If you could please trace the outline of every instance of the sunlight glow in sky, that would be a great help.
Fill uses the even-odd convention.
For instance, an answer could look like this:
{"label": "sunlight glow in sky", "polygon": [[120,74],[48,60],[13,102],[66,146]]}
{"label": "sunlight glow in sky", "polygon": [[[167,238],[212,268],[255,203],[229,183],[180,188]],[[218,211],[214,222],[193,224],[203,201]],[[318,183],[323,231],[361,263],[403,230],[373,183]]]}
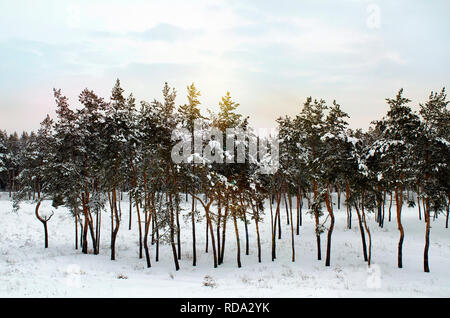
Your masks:
{"label": "sunlight glow in sky", "polygon": [[36,130],[47,113],[54,114],[53,87],[62,89],[74,107],[78,105],[77,96],[86,86],[107,99],[116,78],[120,78],[126,93],[132,92],[138,101],[160,99],[162,87],[165,81],[178,90],[177,105],[186,103],[186,86],[193,82],[201,92],[202,108],[216,110],[220,99],[228,90],[255,127],[273,127],[278,116],[297,114],[307,96],[323,98],[330,103],[335,99],[350,116],[351,128],[366,128],[371,121],[382,117],[387,108],[384,98],[394,96],[399,88],[405,88],[405,95],[413,100],[412,107],[424,101],[432,90],[439,90],[450,82],[450,44],[448,40],[450,3],[444,0],[425,1],[291,0],[217,0],[91,1],[20,0],[0,2],[0,128],[9,131]]}

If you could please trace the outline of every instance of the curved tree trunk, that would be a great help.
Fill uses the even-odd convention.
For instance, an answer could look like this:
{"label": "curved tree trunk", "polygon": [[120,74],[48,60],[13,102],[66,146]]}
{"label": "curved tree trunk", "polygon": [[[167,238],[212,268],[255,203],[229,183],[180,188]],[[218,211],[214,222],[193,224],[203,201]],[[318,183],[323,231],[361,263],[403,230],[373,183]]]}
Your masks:
{"label": "curved tree trunk", "polygon": [[396,186],[395,191],[396,209],[398,229],[400,233],[400,236],[398,244],[398,267],[400,268],[404,267],[402,265],[402,250],[404,238],[404,231],[403,226],[401,222],[401,218],[402,200],[402,194],[398,192],[400,192],[398,186],[397,188]]}
{"label": "curved tree trunk", "polygon": [[356,202],[355,202],[354,206],[358,217],[358,222],[361,235],[363,249],[363,253],[364,261],[368,261],[367,250],[366,242],[365,238],[365,234],[362,222],[362,220],[360,212]]}
{"label": "curved tree trunk", "polygon": [[333,211],[332,202],[330,202],[330,194],[328,190],[325,194],[325,200],[327,209],[330,216],[330,226],[328,230],[327,237],[327,244],[326,259],[325,266],[330,266],[331,260],[331,242],[335,221],[335,217]]}
{"label": "curved tree trunk", "polygon": [[272,260],[273,262],[276,258],[276,235],[277,223],[279,223],[280,206],[281,196],[281,190],[278,194],[277,192],[277,199],[276,197],[277,203],[277,204],[274,217],[274,223],[272,235]]}

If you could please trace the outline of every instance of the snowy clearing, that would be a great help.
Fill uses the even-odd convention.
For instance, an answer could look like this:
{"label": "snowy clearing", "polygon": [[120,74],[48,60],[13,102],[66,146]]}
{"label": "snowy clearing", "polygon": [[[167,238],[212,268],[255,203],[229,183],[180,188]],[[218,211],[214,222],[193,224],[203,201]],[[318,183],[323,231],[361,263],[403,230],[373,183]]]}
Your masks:
{"label": "snowy clearing", "polygon": [[[300,235],[295,237],[296,259],[295,264],[291,260],[290,226],[286,225],[284,208],[282,212],[282,239],[277,241],[277,258],[275,262],[271,261],[270,222],[261,223],[262,263],[257,263],[256,239],[254,231],[250,231],[250,255],[242,254],[242,269],[236,267],[236,244],[233,226],[228,227],[224,263],[214,270],[213,266],[212,253],[205,254],[205,223],[199,222],[197,228],[197,244],[198,266],[192,267],[192,244],[190,223],[182,221],[182,257],[179,271],[175,271],[170,246],[164,243],[161,247],[159,263],[154,261],[154,246],[151,246],[152,268],[146,268],[145,259],[138,259],[138,233],[134,214],[132,230],[128,230],[128,203],[122,201],[122,221],[117,240],[116,261],[110,261],[110,225],[108,212],[103,213],[101,245],[100,255],[84,254],[74,248],[74,222],[69,212],[63,208],[55,209],[55,214],[49,222],[49,249],[44,249],[43,227],[34,215],[34,204],[25,203],[18,213],[13,212],[7,193],[2,193],[0,198],[0,297],[450,297],[450,233],[444,224],[445,218],[442,214],[432,224],[430,254],[431,273],[423,273],[423,255],[425,223],[418,220],[416,208],[405,208],[402,214],[405,233],[403,269],[397,269],[397,244],[399,236],[394,216],[381,230],[374,220],[374,214],[369,214],[369,224],[372,236],[372,266],[369,270],[363,260],[360,234],[354,214],[352,230],[346,229],[346,218],[345,205],[336,214],[336,226],[333,234],[331,267],[324,267],[324,260],[317,261],[313,221],[310,215],[303,214],[303,224]],[[52,210],[51,202],[45,201],[41,207],[42,212]],[[322,248],[324,253],[326,245],[326,234],[322,234]],[[241,234],[241,244],[245,245],[245,236]],[[270,219],[270,213],[267,207],[265,217]],[[238,225],[243,234],[243,222]],[[248,226],[253,229],[254,222]]]}

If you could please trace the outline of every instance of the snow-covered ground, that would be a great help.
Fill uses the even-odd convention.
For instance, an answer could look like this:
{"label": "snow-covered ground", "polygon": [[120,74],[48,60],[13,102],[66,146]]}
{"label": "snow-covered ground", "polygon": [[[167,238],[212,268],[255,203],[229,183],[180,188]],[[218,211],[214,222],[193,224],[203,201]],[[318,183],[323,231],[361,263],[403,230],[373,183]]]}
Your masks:
{"label": "snow-covered ground", "polygon": [[[431,273],[423,273],[424,222],[418,220],[417,208],[406,208],[403,213],[405,232],[403,270],[396,267],[398,234],[395,218],[382,229],[377,226],[371,213],[368,221],[372,236],[372,268],[368,268],[362,257],[361,239],[355,214],[352,230],[346,229],[346,214],[344,210],[336,212],[336,225],[332,242],[332,263],[330,267],[324,267],[324,260],[317,261],[313,219],[305,214],[300,236],[295,236],[296,262],[291,261],[290,228],[283,219],[282,240],[277,240],[277,258],[275,262],[271,261],[270,221],[262,225],[262,263],[257,262],[256,239],[253,222],[250,226],[250,255],[245,255],[244,226],[240,224],[242,259],[242,268],[236,268],[236,243],[231,221],[228,226],[224,263],[214,270],[212,253],[205,254],[205,224],[200,222],[197,226],[197,240],[198,266],[192,267],[192,246],[190,222],[182,225],[182,258],[179,271],[175,271],[170,246],[162,245],[159,263],[154,260],[155,245],[151,247],[152,267],[146,268],[145,259],[138,259],[138,233],[134,214],[132,230],[128,230],[128,203],[122,202],[122,222],[117,241],[117,261],[110,261],[110,232],[109,213],[103,213],[101,248],[100,255],[84,254],[74,248],[74,223],[72,217],[65,208],[55,209],[55,214],[49,222],[49,249],[43,248],[43,226],[34,215],[34,205],[25,202],[18,213],[12,212],[12,204],[6,193],[0,193],[0,297],[342,297],[450,297],[450,230],[444,227],[445,216],[441,215],[436,221],[432,222],[430,256]],[[41,207],[42,212],[52,210],[50,202],[44,202]],[[326,234],[322,238],[323,259],[326,248]],[[207,280],[212,280],[216,287],[204,286]]]}

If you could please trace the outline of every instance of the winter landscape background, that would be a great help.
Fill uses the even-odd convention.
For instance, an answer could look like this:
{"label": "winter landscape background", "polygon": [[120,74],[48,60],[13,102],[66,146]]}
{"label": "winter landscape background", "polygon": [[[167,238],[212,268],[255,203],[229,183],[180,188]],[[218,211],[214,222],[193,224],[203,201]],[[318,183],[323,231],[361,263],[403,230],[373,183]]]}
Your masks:
{"label": "winter landscape background", "polygon": [[[146,268],[145,260],[138,258],[138,235],[136,225],[129,231],[125,226],[119,233],[117,252],[117,261],[110,261],[108,237],[102,241],[100,255],[84,255],[74,249],[73,217],[64,207],[56,210],[46,201],[41,208],[46,211],[55,210],[55,215],[49,223],[50,247],[44,250],[42,224],[34,217],[34,205],[27,204],[17,213],[12,212],[12,206],[7,193],[2,193],[0,204],[2,224],[2,234],[0,238],[0,297],[238,297],[450,297],[450,237],[445,227],[445,219],[442,215],[432,223],[430,258],[433,270],[429,273],[423,273],[422,262],[425,224],[417,221],[417,210],[410,208],[404,211],[405,238],[403,270],[396,267],[396,247],[398,232],[395,221],[386,222],[383,229],[379,228],[371,216],[369,221],[374,239],[373,248],[373,267],[369,270],[362,257],[360,235],[356,223],[352,230],[346,229],[346,214],[343,210],[336,213],[336,226],[332,267],[326,268],[323,261],[316,261],[314,223],[310,216],[305,217],[300,236],[296,237],[297,258],[295,263],[291,262],[290,256],[289,227],[283,222],[283,239],[279,241],[279,255],[273,263],[270,256],[270,225],[265,221],[261,232],[263,249],[262,263],[257,263],[255,236],[250,232],[250,255],[243,256],[241,269],[236,267],[236,248],[232,239],[228,244],[224,264],[214,270],[211,254],[204,253],[205,239],[203,222],[199,224],[198,247],[199,257],[197,267],[192,267],[192,256],[190,232],[183,221],[182,257],[179,271],[174,271],[170,246],[162,246],[160,262],[152,262],[152,268]],[[125,194],[123,205],[124,211],[123,218],[127,218],[127,198]],[[108,222],[104,222],[103,233],[109,233]],[[234,235],[230,226],[228,236]]]}

